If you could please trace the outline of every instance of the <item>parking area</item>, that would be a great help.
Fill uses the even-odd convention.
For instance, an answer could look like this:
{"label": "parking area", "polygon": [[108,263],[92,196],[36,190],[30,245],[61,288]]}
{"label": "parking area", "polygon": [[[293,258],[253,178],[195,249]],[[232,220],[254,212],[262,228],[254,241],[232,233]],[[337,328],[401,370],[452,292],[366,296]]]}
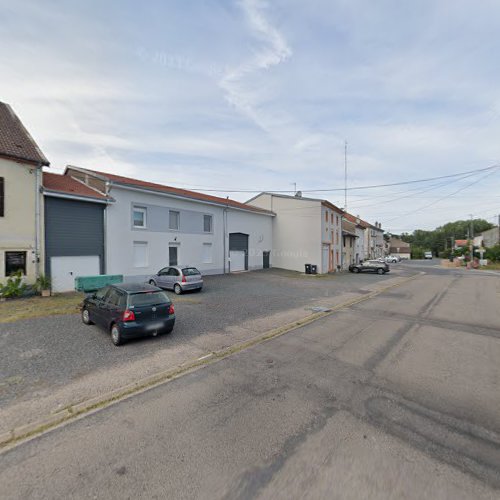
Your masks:
{"label": "parking area", "polygon": [[57,390],[73,383],[80,384],[73,392],[78,399],[88,394],[82,387],[95,385],[98,375],[108,388],[119,382],[127,383],[142,374],[180,363],[186,359],[242,341],[268,329],[287,323],[311,313],[311,308],[347,294],[369,293],[370,288],[394,277],[413,273],[403,266],[394,266],[393,272],[384,276],[372,274],[344,274],[320,276],[307,276],[297,273],[275,269],[237,274],[206,277],[204,290],[200,293],[189,293],[179,296],[169,292],[176,309],[176,325],[174,331],[168,335],[132,341],[119,348],[112,345],[109,334],[94,326],[84,326],[77,314],[46,317],[0,324],[0,347],[2,354],[0,390],[0,404],[4,407],[28,401],[52,396],[63,404],[63,398],[56,398]]}

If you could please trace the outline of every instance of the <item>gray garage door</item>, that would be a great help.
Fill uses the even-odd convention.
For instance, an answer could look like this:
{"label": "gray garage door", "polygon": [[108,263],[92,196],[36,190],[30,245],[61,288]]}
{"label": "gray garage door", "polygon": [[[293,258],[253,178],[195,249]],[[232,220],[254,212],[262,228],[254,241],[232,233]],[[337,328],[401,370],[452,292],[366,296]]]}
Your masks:
{"label": "gray garage door", "polygon": [[[244,269],[241,269],[241,266],[239,264],[237,269],[234,269],[233,266],[229,266],[231,271],[244,270],[248,270],[248,234],[240,233],[229,233],[229,253],[234,252],[244,252]],[[238,254],[232,254],[236,256]]]}

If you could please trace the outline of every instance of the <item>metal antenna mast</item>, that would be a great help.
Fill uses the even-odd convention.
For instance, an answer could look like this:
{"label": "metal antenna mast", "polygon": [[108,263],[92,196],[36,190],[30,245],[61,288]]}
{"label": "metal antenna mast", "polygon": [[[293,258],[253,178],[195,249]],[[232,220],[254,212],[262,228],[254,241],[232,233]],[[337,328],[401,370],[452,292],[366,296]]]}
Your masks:
{"label": "metal antenna mast", "polygon": [[344,156],[344,162],[345,178],[345,182],[344,191],[345,195],[344,210],[345,212],[347,209],[347,141],[345,141]]}

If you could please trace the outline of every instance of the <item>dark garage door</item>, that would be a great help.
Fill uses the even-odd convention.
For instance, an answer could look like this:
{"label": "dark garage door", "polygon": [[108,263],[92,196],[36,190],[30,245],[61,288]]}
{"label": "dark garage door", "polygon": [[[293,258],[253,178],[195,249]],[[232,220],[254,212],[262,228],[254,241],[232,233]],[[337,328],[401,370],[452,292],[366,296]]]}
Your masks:
{"label": "dark garage door", "polygon": [[240,233],[229,233],[229,252],[243,251],[245,254],[245,265],[244,263],[245,270],[248,270],[248,234]]}

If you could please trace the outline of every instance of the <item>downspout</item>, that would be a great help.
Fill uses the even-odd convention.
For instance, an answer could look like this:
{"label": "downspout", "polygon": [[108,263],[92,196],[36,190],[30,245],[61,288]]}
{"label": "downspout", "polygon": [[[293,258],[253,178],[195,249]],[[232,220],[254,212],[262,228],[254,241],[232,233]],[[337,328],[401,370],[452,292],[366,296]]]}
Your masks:
{"label": "downspout", "polygon": [[35,278],[38,279],[40,275],[40,257],[41,223],[40,196],[42,196],[41,191],[41,180],[42,164],[36,165],[35,174]]}

